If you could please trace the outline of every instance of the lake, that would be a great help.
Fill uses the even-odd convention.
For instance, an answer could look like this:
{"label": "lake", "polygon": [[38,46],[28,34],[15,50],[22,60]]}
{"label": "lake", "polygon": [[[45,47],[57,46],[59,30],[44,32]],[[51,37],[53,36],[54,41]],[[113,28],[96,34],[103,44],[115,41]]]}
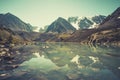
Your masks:
{"label": "lake", "polygon": [[35,45],[20,45],[13,47],[12,51],[13,57],[14,55],[14,60],[12,60],[12,63],[6,64],[3,65],[17,65],[19,66],[14,69],[0,70],[0,80],[120,80],[120,47],[116,46],[108,45],[86,45],[84,44],[82,45],[78,43],[38,43]]}

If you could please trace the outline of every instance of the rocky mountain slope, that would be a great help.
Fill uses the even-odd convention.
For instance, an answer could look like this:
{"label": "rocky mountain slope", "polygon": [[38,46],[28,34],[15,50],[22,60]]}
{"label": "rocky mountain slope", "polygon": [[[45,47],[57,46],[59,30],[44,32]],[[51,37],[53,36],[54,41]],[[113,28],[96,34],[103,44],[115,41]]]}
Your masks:
{"label": "rocky mountain slope", "polygon": [[11,30],[9,29],[0,27],[0,44],[8,44],[15,43],[13,44],[22,43],[23,41],[22,37],[21,37]]}
{"label": "rocky mountain slope", "polygon": [[31,25],[24,22],[17,17],[11,14],[12,13],[7,13],[5,14],[0,14],[0,27],[8,28],[12,30],[13,31],[24,31],[31,32],[32,30],[32,26]]}
{"label": "rocky mountain slope", "polygon": [[48,32],[51,33],[49,32],[56,33],[71,33],[75,31],[76,29],[68,22],[64,19],[60,17],[56,20],[49,26],[48,27],[46,31],[47,32]]}
{"label": "rocky mountain slope", "polygon": [[33,42],[34,42],[35,39],[36,41],[37,37],[38,39],[41,33],[35,32],[28,32],[22,31],[19,31],[15,32],[16,34],[23,38],[24,41]]}

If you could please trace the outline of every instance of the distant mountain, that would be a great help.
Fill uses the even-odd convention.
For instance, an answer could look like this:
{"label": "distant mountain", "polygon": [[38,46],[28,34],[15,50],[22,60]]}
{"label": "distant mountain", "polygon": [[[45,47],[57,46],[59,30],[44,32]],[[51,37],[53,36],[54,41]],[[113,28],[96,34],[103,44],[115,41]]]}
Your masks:
{"label": "distant mountain", "polygon": [[80,30],[76,31],[74,34],[71,34],[73,35],[64,41],[68,41],[76,42],[91,43],[113,43],[120,42],[120,7],[118,8],[110,15],[104,19],[102,23],[99,23],[101,24],[97,27],[99,28],[87,29]]}
{"label": "distant mountain", "polygon": [[31,25],[24,22],[17,17],[11,14],[12,13],[8,13],[6,14],[0,14],[0,27],[8,28],[12,30],[13,31],[26,31],[31,32],[32,30],[32,26]]}
{"label": "distant mountain", "polygon": [[76,30],[69,22],[64,19],[60,17],[56,20],[49,26],[48,27],[46,31],[46,32],[50,32],[49,33],[51,32],[54,33],[71,33],[75,31]]}
{"label": "distant mountain", "polygon": [[98,16],[88,17],[81,17],[83,18],[79,17],[70,17],[68,18],[68,22],[70,22],[77,30],[80,29],[88,29],[97,27],[106,17],[107,16],[99,15]]}

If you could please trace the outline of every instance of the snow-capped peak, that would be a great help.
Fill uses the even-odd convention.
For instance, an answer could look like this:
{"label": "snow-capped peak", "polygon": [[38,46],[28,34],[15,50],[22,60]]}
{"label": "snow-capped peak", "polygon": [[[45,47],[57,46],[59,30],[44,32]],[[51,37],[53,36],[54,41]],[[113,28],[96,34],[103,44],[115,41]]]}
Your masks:
{"label": "snow-capped peak", "polygon": [[68,22],[70,22],[77,30],[80,29],[85,29],[96,28],[106,17],[102,15],[96,15],[92,17],[70,17],[68,18]]}

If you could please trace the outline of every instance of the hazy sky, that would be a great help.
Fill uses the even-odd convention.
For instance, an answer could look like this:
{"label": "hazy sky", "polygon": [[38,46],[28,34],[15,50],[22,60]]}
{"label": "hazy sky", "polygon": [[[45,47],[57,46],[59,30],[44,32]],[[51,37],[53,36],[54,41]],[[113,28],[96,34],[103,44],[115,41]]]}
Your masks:
{"label": "hazy sky", "polygon": [[118,7],[120,7],[120,0],[0,0],[0,13],[5,13],[9,12],[15,15],[24,21],[31,24],[32,25],[42,27],[45,25],[48,25],[52,22],[59,17],[63,17],[76,16],[92,16],[100,14],[105,15],[107,15],[111,13]]}

